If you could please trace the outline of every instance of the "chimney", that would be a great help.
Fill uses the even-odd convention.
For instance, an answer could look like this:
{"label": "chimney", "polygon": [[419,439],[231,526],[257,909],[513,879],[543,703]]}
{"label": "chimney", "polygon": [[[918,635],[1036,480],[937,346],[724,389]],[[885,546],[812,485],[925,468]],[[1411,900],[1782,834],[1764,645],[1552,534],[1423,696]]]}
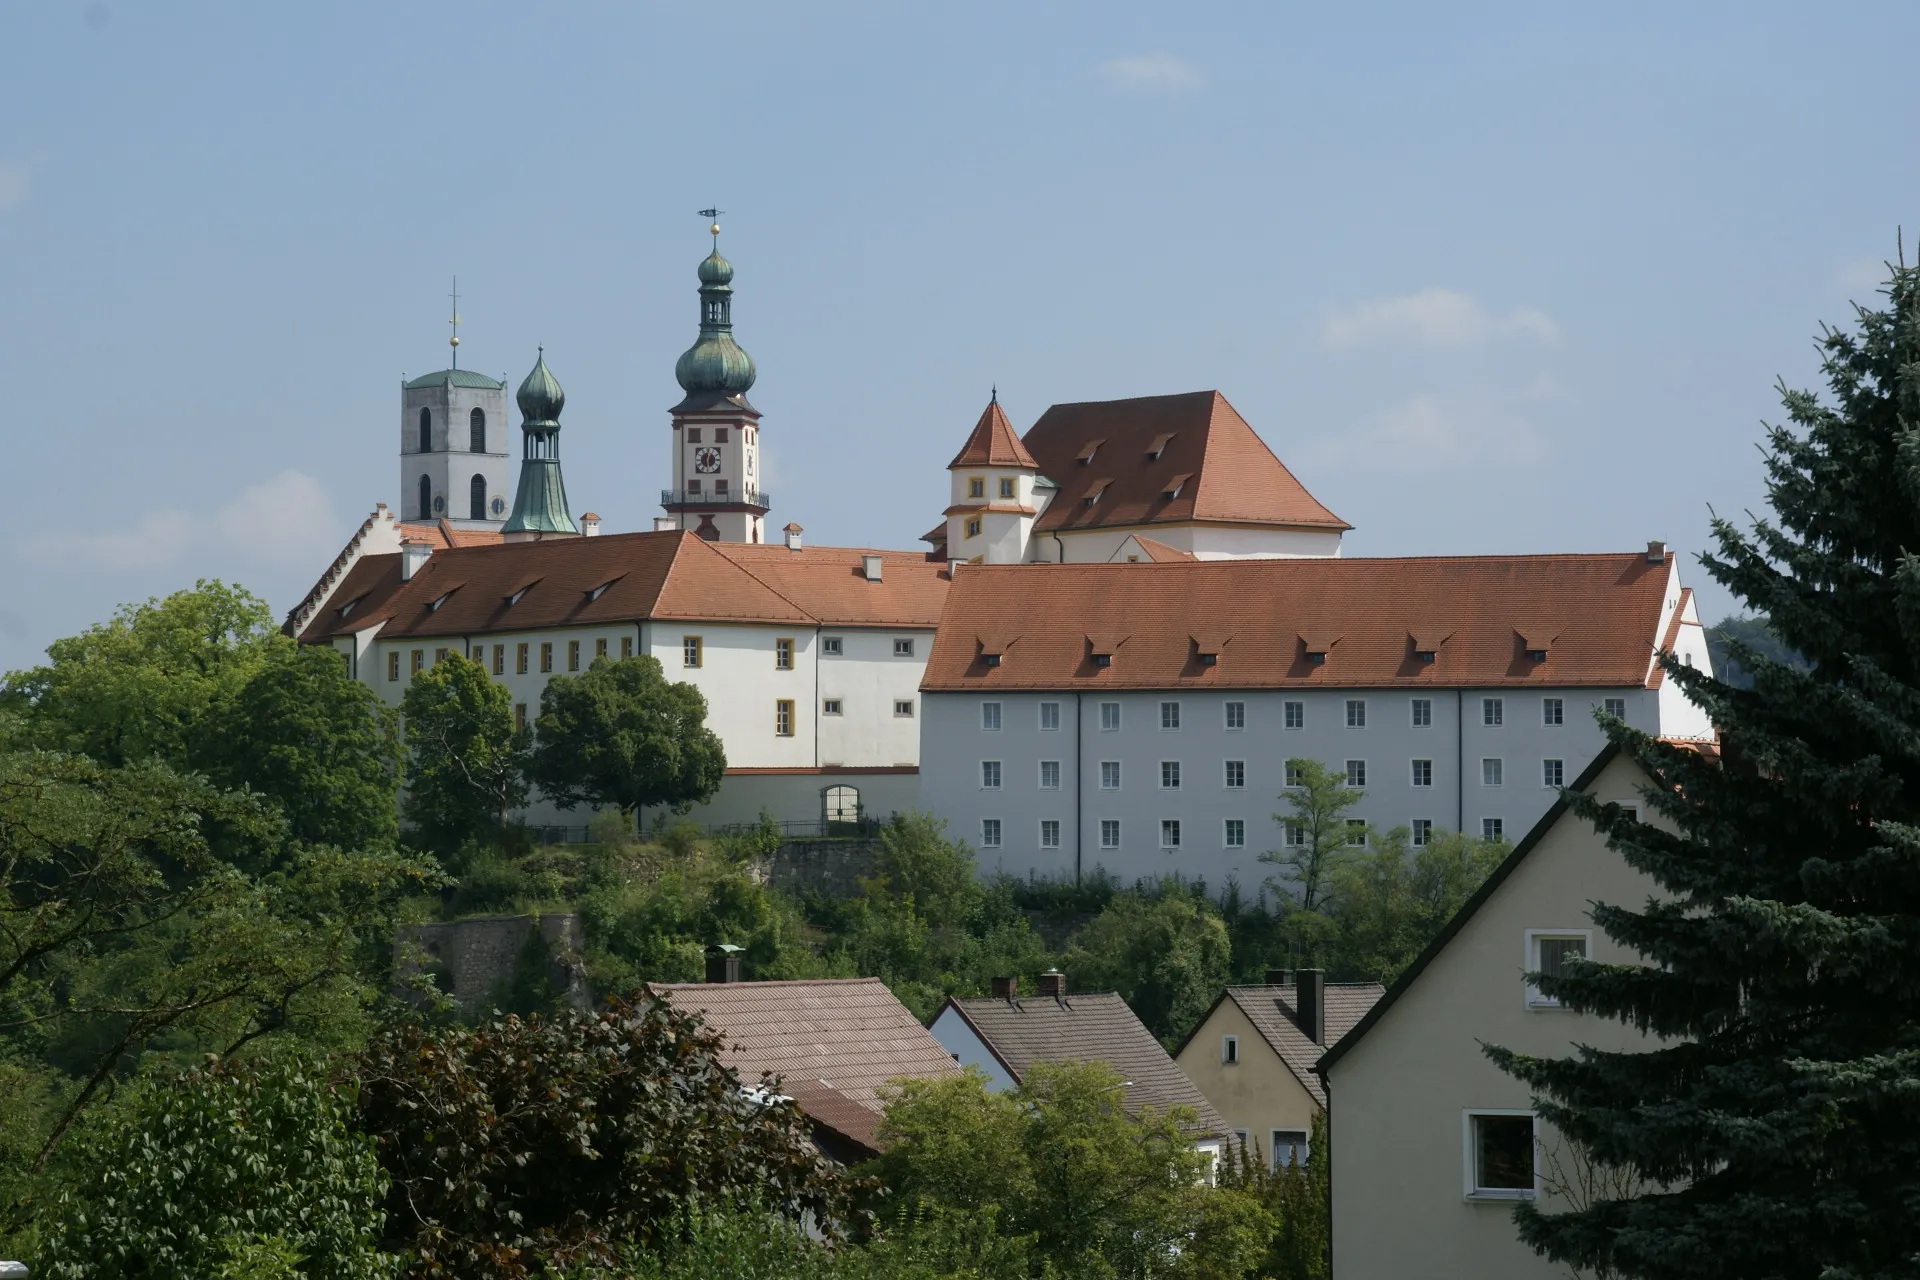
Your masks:
{"label": "chimney", "polygon": [[788,550],[796,552],[802,550],[802,541],[803,527],[790,521],[784,528],[785,544]]}
{"label": "chimney", "polygon": [[1040,975],[1038,981],[1038,994],[1043,997],[1051,997],[1064,1002],[1066,994],[1066,976],[1056,969],[1050,969]]}
{"label": "chimney", "polygon": [[431,545],[423,540],[408,538],[401,543],[401,576],[403,581],[410,580],[426,562],[432,553]]}
{"label": "chimney", "polygon": [[676,518],[672,516],[654,516],[653,521],[653,532],[660,532],[674,531],[677,527]]}
{"label": "chimney", "polygon": [[1293,974],[1291,970],[1283,968],[1268,968],[1265,975],[1265,985],[1272,987],[1277,987],[1293,985]]}
{"label": "chimney", "polygon": [[1300,969],[1296,976],[1296,1021],[1300,1031],[1316,1044],[1324,1044],[1323,971],[1319,969]]}
{"label": "chimney", "polygon": [[1647,562],[1653,564],[1663,564],[1667,553],[1667,544],[1660,540],[1649,540],[1647,544],[1646,555]]}
{"label": "chimney", "polygon": [[878,582],[882,580],[882,557],[877,554],[863,554],[861,558],[863,575],[867,581]]}
{"label": "chimney", "polygon": [[723,943],[717,943],[706,947],[706,982],[711,983],[737,983],[741,981],[740,959],[741,947]]}
{"label": "chimney", "polygon": [[1006,1000],[1010,1002],[1018,998],[1018,982],[1017,977],[993,977],[991,981],[991,989],[993,997]]}
{"label": "chimney", "polygon": [[583,536],[590,537],[598,536],[600,531],[600,518],[596,513],[588,512],[582,516],[582,530]]}

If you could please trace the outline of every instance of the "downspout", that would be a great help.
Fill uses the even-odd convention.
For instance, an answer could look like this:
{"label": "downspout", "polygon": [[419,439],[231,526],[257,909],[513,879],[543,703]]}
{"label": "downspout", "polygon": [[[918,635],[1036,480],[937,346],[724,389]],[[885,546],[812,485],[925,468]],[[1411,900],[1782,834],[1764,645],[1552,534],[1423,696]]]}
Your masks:
{"label": "downspout", "polygon": [[1465,769],[1464,746],[1464,690],[1456,687],[1456,832],[1464,836],[1464,781]]}
{"label": "downspout", "polygon": [[815,629],[814,662],[815,691],[813,697],[814,747],[814,766],[816,770],[820,767],[819,735],[822,699],[819,679],[820,667],[821,628],[818,624]]}
{"label": "downspout", "polygon": [[1076,704],[1075,763],[1076,794],[1075,863],[1075,886],[1081,884],[1084,832],[1084,781],[1082,775],[1082,740],[1083,734],[1082,711],[1082,693],[1075,691]]}
{"label": "downspout", "polygon": [[1056,543],[1057,553],[1056,563],[1065,564],[1064,544],[1056,531],[1051,531],[1050,535]]}

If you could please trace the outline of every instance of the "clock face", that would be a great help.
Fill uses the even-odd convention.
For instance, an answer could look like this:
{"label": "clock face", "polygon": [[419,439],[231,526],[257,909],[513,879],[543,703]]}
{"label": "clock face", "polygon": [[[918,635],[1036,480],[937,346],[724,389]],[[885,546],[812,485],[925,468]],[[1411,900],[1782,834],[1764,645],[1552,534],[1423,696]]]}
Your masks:
{"label": "clock face", "polygon": [[490,506],[493,513],[496,517],[505,514],[506,506],[503,497],[497,495],[492,498]]}
{"label": "clock face", "polygon": [[695,467],[696,471],[703,474],[714,473],[720,471],[721,457],[719,449],[711,447],[703,447],[696,450],[695,455]]}

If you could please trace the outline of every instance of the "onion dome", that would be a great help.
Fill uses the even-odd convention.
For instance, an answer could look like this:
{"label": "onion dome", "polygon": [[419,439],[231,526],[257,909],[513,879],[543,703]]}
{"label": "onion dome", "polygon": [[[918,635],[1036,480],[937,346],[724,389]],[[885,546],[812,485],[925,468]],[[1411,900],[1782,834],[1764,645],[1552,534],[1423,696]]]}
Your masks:
{"label": "onion dome", "polygon": [[697,274],[700,282],[701,321],[698,339],[676,362],[676,379],[688,396],[713,395],[729,398],[742,396],[755,382],[755,366],[750,356],[736,343],[731,334],[731,265],[716,249],[700,263]]}
{"label": "onion dome", "polygon": [[523,427],[558,426],[558,418],[565,404],[565,393],[544,362],[543,347],[536,365],[523,382],[516,393],[516,400],[524,419]]}
{"label": "onion dome", "polygon": [[730,263],[718,253],[717,248],[698,267],[698,277],[701,284],[706,286],[729,285],[733,275],[733,269]]}

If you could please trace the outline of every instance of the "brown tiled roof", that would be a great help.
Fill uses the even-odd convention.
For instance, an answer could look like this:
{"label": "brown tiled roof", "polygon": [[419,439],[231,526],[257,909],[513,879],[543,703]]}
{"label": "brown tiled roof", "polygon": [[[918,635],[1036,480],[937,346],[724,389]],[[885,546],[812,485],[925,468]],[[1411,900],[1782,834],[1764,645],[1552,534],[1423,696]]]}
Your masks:
{"label": "brown tiled roof", "polygon": [[[1251,523],[1334,530],[1351,527],[1313,498],[1217,390],[1124,400],[1056,405],[1049,408],[1025,435],[1024,444],[1044,474],[1059,485],[1059,491],[1036,525],[1036,532],[1189,521]],[[1175,498],[1164,497],[1174,477],[1189,476]],[[1093,506],[1084,501],[1096,484],[1103,489]]]}
{"label": "brown tiled roof", "polygon": [[[718,543],[704,544],[741,567],[816,620],[833,625],[911,626],[930,629],[939,621],[950,579],[940,566],[930,566],[923,553],[823,546],[794,552],[779,544]],[[864,558],[873,555],[881,556],[881,582],[869,582],[864,574]]]}
{"label": "brown tiled roof", "polygon": [[1226,1133],[1225,1122],[1118,994],[1088,992],[1057,999],[1052,996],[949,998],[949,1005],[957,1010],[1018,1081],[1037,1062],[1102,1062],[1112,1067],[1126,1081],[1125,1106],[1134,1114],[1149,1106],[1163,1112],[1174,1106],[1188,1106],[1197,1113],[1201,1132]]}
{"label": "brown tiled roof", "polygon": [[1135,534],[1134,540],[1151,563],[1169,563],[1195,560],[1194,554],[1178,549],[1157,540]]}
{"label": "brown tiled roof", "polygon": [[436,550],[458,547],[499,545],[504,541],[500,529],[479,529],[457,528],[444,518],[436,522],[398,522],[398,527],[402,541],[413,539],[425,541]]}
{"label": "brown tiled roof", "polygon": [[1324,1045],[1310,1040],[1297,1026],[1297,992],[1294,986],[1229,987],[1224,995],[1234,1002],[1319,1105],[1326,1106],[1323,1084],[1313,1067],[1323,1053],[1347,1034],[1383,995],[1386,989],[1380,982],[1327,984],[1323,988]]}
{"label": "brown tiled roof", "polygon": [[[1381,687],[1543,685],[1638,687],[1644,682],[1672,563],[1634,554],[1378,559],[1320,558],[1216,560],[1173,563],[972,566],[954,578],[923,680],[923,690],[1234,687]],[[981,663],[973,638],[982,631],[1018,635],[1019,641],[994,668]],[[1556,635],[1542,663],[1527,659],[1525,639],[1547,617]],[[1215,666],[1202,665],[1191,637],[1196,624],[1223,638]],[[1431,664],[1417,660],[1412,631],[1446,634]],[[1113,655],[1110,667],[1097,667],[1091,658],[1097,640]],[[1308,661],[1311,650],[1325,652],[1323,663]]]}
{"label": "brown tiled roof", "polygon": [[1037,469],[1037,464],[1009,423],[996,398],[985,409],[965,444],[949,464],[949,469],[961,467],[995,466]]}

